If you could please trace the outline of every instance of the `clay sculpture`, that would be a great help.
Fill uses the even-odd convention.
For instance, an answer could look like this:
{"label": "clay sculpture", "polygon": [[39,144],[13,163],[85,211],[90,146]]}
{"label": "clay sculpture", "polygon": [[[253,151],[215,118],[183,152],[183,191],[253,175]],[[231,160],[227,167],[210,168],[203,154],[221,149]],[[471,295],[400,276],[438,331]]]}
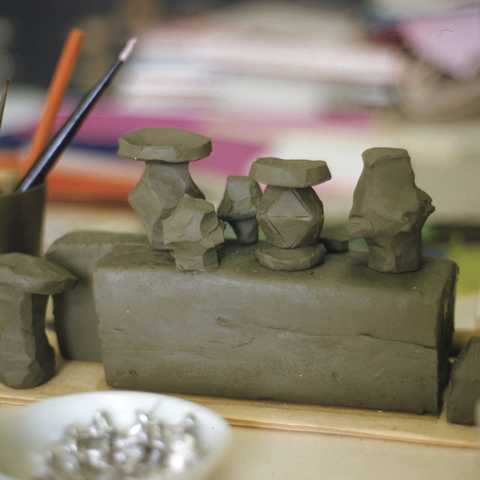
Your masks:
{"label": "clay sculpture", "polygon": [[19,253],[0,255],[0,380],[11,388],[29,388],[37,386],[45,382],[53,376],[55,368],[54,352],[47,339],[45,331],[45,313],[48,295],[62,292],[73,286],[75,278],[70,272],[44,259]]}
{"label": "clay sculpture", "polygon": [[211,140],[204,136],[179,129],[171,128],[145,128],[128,133],[120,138],[118,154],[124,157],[145,162],[145,169],[142,177],[136,187],[129,195],[129,203],[143,221],[150,244],[156,249],[166,249],[163,231],[163,222],[175,208],[182,197],[186,194],[192,197],[204,199],[204,195],[191,178],[188,168],[188,162],[199,160],[209,155],[211,151]]}
{"label": "clay sculpture", "polygon": [[205,200],[193,198],[185,194],[171,215],[163,221],[164,242],[168,247],[172,247],[176,265],[179,271],[203,271],[218,267],[218,256],[217,249],[224,241],[224,224],[218,218],[213,205]]}
{"label": "clay sculpture", "polygon": [[226,188],[221,202],[218,209],[218,217],[230,224],[236,235],[238,242],[242,244],[251,244],[258,242],[258,224],[256,216],[257,210],[257,206],[261,198],[262,194],[260,187],[257,182],[248,177],[240,176],[228,176],[227,181]]}
{"label": "clay sculpture", "polygon": [[364,167],[354,193],[353,206],[350,213],[349,230],[352,237],[364,237],[369,248],[368,267],[380,272],[398,273],[418,270],[421,265],[422,249],[421,230],[427,218],[434,210],[429,196],[416,186],[410,158],[406,150],[399,148],[382,148],[367,149],[362,155]]}
{"label": "clay sculpture", "polygon": [[267,242],[259,245],[255,253],[257,259],[262,265],[275,270],[287,270],[292,271],[310,268],[323,262],[326,251],[323,245],[319,243],[319,236],[324,222],[323,205],[312,186],[328,181],[331,177],[327,164],[322,161],[296,160],[287,160],[271,157],[258,158],[252,165],[250,175],[256,182],[268,184],[258,207],[257,218],[260,226],[266,237]]}
{"label": "clay sculpture", "polygon": [[72,360],[87,361],[101,361],[101,348],[98,331],[98,324],[93,295],[93,272],[98,261],[112,250],[114,246],[130,244],[147,244],[147,238],[143,235],[124,233],[114,233],[98,231],[76,231],[65,235],[54,242],[46,253],[47,259],[63,267],[75,275],[79,279],[73,288],[53,295],[55,326],[60,350],[64,358]]}
{"label": "clay sculpture", "polygon": [[282,401],[436,414],[440,411],[443,389],[448,381],[449,353],[453,330],[453,300],[457,268],[454,263],[445,259],[427,258],[421,271],[399,275],[384,275],[365,266],[366,256],[351,253],[330,255],[328,262],[309,270],[284,272],[259,267],[254,255],[255,246],[226,242],[219,267],[205,274],[189,275],[178,272],[170,259],[158,260],[149,246],[124,246],[121,251],[115,249],[98,263],[94,276],[95,301],[100,324],[104,364],[107,381],[112,387],[153,391]]}
{"label": "clay sculpture", "polygon": [[480,337],[473,337],[469,341],[460,354],[453,367],[449,387],[447,393],[447,418],[449,422],[458,424],[473,425],[475,422],[475,411],[476,405],[480,400]]}

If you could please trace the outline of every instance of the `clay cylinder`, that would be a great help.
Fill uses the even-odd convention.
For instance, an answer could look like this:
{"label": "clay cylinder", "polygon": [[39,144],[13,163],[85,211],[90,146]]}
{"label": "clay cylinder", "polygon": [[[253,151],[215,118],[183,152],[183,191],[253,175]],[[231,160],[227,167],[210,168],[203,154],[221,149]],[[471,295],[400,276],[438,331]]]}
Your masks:
{"label": "clay cylinder", "polygon": [[40,185],[22,193],[14,192],[0,195],[0,253],[19,252],[34,255],[40,255],[42,247],[43,224],[46,194],[46,190],[45,185]]}

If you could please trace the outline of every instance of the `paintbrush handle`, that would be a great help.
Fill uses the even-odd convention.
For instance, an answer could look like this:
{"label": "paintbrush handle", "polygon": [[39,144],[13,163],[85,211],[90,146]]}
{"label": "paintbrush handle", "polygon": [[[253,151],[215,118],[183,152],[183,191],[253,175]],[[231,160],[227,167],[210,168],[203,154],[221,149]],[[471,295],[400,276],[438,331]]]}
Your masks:
{"label": "paintbrush handle", "polygon": [[61,154],[70,143],[90,111],[109,85],[117,71],[123,63],[119,59],[110,69],[85,96],[63,126],[51,140],[25,175],[16,188],[16,192],[24,192],[29,189],[44,182],[46,177],[55,164]]}

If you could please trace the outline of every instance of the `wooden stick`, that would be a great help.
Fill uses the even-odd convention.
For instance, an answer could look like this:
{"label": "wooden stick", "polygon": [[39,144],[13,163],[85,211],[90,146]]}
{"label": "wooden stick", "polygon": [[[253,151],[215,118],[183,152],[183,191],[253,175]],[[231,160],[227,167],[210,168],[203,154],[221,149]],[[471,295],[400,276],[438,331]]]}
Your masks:
{"label": "wooden stick", "polygon": [[84,38],[84,32],[76,28],[70,31],[65,43],[50,84],[43,112],[35,132],[30,149],[24,163],[24,169],[28,170],[46,146],[50,138],[55,119],[63,100],[65,92],[76,64]]}

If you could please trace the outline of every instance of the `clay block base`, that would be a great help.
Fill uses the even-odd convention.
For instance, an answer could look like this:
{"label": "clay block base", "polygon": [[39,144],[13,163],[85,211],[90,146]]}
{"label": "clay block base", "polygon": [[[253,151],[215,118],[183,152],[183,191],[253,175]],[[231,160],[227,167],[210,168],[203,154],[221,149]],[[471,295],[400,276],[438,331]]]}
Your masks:
{"label": "clay block base", "polygon": [[447,398],[447,418],[449,422],[458,424],[473,425],[475,422],[475,411],[477,403],[480,401],[480,337],[473,337],[461,352],[453,367]]}
{"label": "clay block base", "polygon": [[94,269],[98,260],[110,252],[117,245],[148,243],[145,236],[126,233],[115,233],[96,231],[78,231],[67,234],[55,241],[48,251],[46,256],[51,261],[66,268],[77,277],[78,281],[74,288],[65,292],[54,296],[54,308],[55,326],[62,355],[66,359],[86,361],[101,361],[101,349],[98,332],[98,322],[94,303],[92,281]]}
{"label": "clay block base", "polygon": [[144,247],[129,247],[112,253],[101,260],[94,275],[95,294],[107,381],[113,387],[156,391],[324,404],[421,413],[439,413],[441,394],[447,380],[449,351],[453,329],[453,299],[457,266],[448,260],[425,259],[422,271],[391,276],[373,271],[366,266],[367,257],[350,254],[327,256],[324,264],[310,270],[295,272],[274,272],[257,264],[253,247],[227,244],[219,268],[211,273],[191,274],[177,272],[172,262],[153,253]]}

